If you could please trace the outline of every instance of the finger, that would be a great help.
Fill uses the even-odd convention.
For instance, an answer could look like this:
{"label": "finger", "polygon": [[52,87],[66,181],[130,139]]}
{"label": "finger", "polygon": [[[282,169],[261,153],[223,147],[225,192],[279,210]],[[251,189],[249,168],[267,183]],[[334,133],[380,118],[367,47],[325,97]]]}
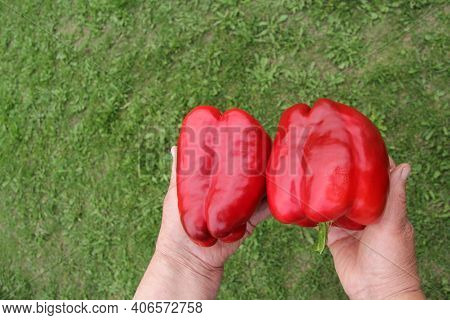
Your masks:
{"label": "finger", "polygon": [[389,156],[389,171],[391,172],[395,169],[396,165],[394,160],[393,160],[391,156]]}
{"label": "finger", "polygon": [[406,182],[409,175],[411,169],[409,164],[401,164],[394,169],[390,175],[390,188],[387,201],[385,210],[381,220],[383,224],[387,224],[393,226],[398,226],[402,224],[406,221]]}
{"label": "finger", "polygon": [[[177,196],[176,179],[177,181],[176,174],[177,152],[177,147],[173,146],[171,149],[172,160],[171,173],[170,181],[168,189],[164,199],[163,210],[163,224],[165,224],[165,221],[171,221],[172,217],[176,216],[176,212],[178,212],[177,202],[178,204]],[[179,219],[176,220],[179,221]]]}
{"label": "finger", "polygon": [[328,233],[327,240],[327,246],[331,246],[335,243],[340,240],[349,238],[352,239],[357,239],[359,234],[361,233],[361,231],[349,230],[333,226],[331,226]]}
{"label": "finger", "polygon": [[332,245],[334,242],[346,237],[347,237],[347,234],[344,229],[333,226],[332,225],[329,229],[327,237],[327,242],[328,246]]}
{"label": "finger", "polygon": [[249,223],[253,228],[261,222],[270,217],[271,213],[266,200],[263,200],[260,205],[256,211],[249,220]]}
{"label": "finger", "polygon": [[172,160],[171,175],[169,186],[169,191],[172,187],[173,189],[176,185],[176,174],[177,156],[177,148],[176,146],[172,146],[171,149]]}
{"label": "finger", "polygon": [[270,210],[267,203],[266,199],[264,199],[261,203],[257,210],[247,222],[246,227],[246,231],[244,236],[242,240],[246,238],[252,234],[257,225],[271,216]]}

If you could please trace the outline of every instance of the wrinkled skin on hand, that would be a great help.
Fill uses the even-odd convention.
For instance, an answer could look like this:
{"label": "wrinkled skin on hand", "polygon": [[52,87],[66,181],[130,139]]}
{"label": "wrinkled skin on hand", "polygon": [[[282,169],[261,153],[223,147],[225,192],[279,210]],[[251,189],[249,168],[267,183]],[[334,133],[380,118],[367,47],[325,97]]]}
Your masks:
{"label": "wrinkled skin on hand", "polygon": [[383,215],[362,231],[353,231],[335,227],[331,227],[328,236],[328,246],[333,256],[335,267],[344,289],[351,299],[424,299],[421,289],[417,271],[414,244],[414,230],[406,215],[406,197],[405,188],[406,180],[410,172],[410,165],[403,164],[396,167],[391,159],[390,189],[386,206]]}
{"label": "wrinkled skin on hand", "polygon": [[180,255],[184,257],[191,257],[203,264],[209,269],[222,268],[227,259],[243,242],[252,232],[258,224],[270,216],[270,212],[266,200],[263,199],[246,224],[246,229],[242,238],[235,242],[229,243],[218,241],[212,246],[207,248],[197,245],[191,241],[186,233],[183,229],[180,219],[179,209],[177,205],[178,201],[176,189],[177,181],[176,169],[177,155],[177,147],[173,147],[171,152],[174,158],[170,183],[164,202],[161,228],[157,243],[157,250],[161,250],[169,254]]}
{"label": "wrinkled skin on hand", "polygon": [[192,242],[181,225],[176,188],[177,182],[176,168],[177,156],[177,148],[173,146],[171,153],[173,158],[171,180],[164,201],[161,226],[153,256],[136,292],[134,299],[177,299],[181,300],[192,299],[212,299],[216,297],[219,288],[225,262],[239,247],[252,232],[258,224],[270,216],[267,203],[264,199],[247,222],[244,236],[236,242],[226,243],[219,240],[211,247],[202,247]]}

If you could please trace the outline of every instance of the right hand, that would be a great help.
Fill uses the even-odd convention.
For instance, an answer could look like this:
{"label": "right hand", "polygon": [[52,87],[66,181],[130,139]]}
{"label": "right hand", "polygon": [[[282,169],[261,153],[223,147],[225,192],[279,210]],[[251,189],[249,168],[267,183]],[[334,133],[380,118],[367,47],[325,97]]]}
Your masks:
{"label": "right hand", "polygon": [[390,189],[386,206],[383,214],[376,223],[368,226],[363,231],[351,231],[331,226],[328,237],[328,246],[333,256],[335,267],[343,287],[350,299],[425,299],[420,287],[420,282],[417,271],[414,244],[414,230],[406,215],[406,197],[405,190],[407,178],[410,172],[410,167],[407,163],[397,166],[390,158]]}

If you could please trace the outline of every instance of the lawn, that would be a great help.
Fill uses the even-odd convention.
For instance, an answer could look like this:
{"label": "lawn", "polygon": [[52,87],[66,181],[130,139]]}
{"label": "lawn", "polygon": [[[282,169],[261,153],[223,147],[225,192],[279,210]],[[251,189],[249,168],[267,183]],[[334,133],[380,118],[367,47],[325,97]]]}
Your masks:
{"label": "lawn", "polygon": [[[160,223],[162,200],[168,184],[171,146],[175,144],[182,117],[197,104],[212,104],[223,110],[236,106],[251,112],[273,137],[280,113],[295,102],[313,103],[318,97],[328,97],[356,107],[374,121],[384,136],[390,155],[398,162],[409,162],[413,166],[408,188],[408,212],[416,231],[416,247],[423,287],[428,298],[449,299],[449,188],[449,86],[450,7],[446,1],[278,1],[145,1],[106,0],[102,1],[0,1],[0,299],[68,299],[131,298],[152,254]],[[320,256],[311,250],[314,230],[282,225],[271,219],[264,222],[228,262],[219,295],[219,299],[346,299],[335,272],[329,251]]]}

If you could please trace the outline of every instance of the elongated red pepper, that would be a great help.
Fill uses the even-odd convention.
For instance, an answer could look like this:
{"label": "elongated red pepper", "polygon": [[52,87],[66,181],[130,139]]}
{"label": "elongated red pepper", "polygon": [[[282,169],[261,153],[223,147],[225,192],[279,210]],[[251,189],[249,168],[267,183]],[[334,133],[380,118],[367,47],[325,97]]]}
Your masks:
{"label": "elongated red pepper", "polygon": [[267,170],[267,186],[268,202],[273,216],[281,222],[308,227],[312,227],[321,222],[331,221],[337,226],[349,229],[362,229],[367,225],[373,223],[382,213],[385,205],[389,183],[389,161],[384,142],[378,130],[369,119],[355,109],[340,103],[325,99],[319,99],[312,108],[304,104],[297,104],[286,110],[282,115]]}
{"label": "elongated red pepper", "polygon": [[225,242],[233,242],[239,239],[245,234],[247,222],[257,207],[265,192],[265,168],[270,154],[271,140],[258,121],[241,109],[231,109],[222,114],[219,110],[211,106],[200,106],[195,108],[187,115],[183,121],[178,141],[177,174],[177,185],[178,203],[182,224],[189,237],[200,246],[211,246],[219,239]]}

